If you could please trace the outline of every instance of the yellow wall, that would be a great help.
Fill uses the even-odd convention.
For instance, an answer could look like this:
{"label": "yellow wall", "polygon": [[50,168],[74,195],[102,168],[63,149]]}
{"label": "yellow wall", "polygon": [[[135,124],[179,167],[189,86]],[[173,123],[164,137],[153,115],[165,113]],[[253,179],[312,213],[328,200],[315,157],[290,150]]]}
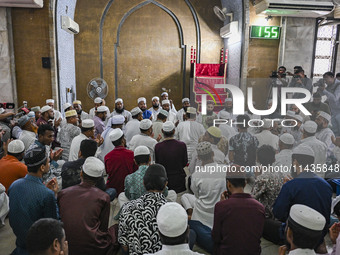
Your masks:
{"label": "yellow wall", "polygon": [[[181,54],[179,35],[175,23],[167,13],[153,4],[149,4],[130,15],[125,22],[121,31],[120,46],[118,50],[118,96],[124,99],[126,109],[130,110],[137,105],[137,98],[143,96],[147,98],[148,107],[151,107],[151,98],[156,95],[160,95],[163,87],[171,91],[170,95],[177,107],[181,106],[182,93]],[[99,23],[108,0],[82,0],[77,2],[75,17],[75,21],[80,24],[80,33],[75,38],[76,73],[77,89],[77,98],[81,99],[86,110],[93,107],[93,102],[87,95],[86,88],[88,83],[92,78],[100,76],[99,48]],[[109,92],[106,102],[112,111],[114,104],[114,86],[115,82],[114,51],[114,44],[116,40],[117,28],[124,14],[144,0],[115,0],[107,15],[103,29],[103,68],[104,78],[109,86]],[[219,35],[219,28],[224,25],[215,16],[212,10],[214,5],[220,5],[220,0],[195,0],[191,1],[199,16],[202,38],[201,63],[219,63],[220,50],[223,46],[223,41]],[[183,0],[160,0],[159,2],[175,13],[182,25],[184,36],[184,44],[187,45],[186,95],[189,96],[190,46],[196,46],[196,33],[194,21],[189,8]]]}

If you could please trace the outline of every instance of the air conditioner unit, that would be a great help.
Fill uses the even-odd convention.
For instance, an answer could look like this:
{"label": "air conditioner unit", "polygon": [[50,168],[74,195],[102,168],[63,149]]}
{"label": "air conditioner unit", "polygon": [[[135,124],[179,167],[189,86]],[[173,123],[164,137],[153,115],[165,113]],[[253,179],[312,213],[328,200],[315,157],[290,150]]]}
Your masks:
{"label": "air conditioner unit", "polygon": [[14,7],[31,8],[43,8],[43,0],[0,0],[0,7]]}
{"label": "air conditioner unit", "polygon": [[281,0],[265,0],[255,5],[256,14],[260,14],[274,16],[280,16],[299,17],[312,18],[316,18],[327,15],[332,12],[334,8],[334,4],[331,2],[307,1],[282,0]]}
{"label": "air conditioner unit", "polygon": [[223,38],[227,38],[238,33],[238,21],[233,21],[228,24],[224,26],[220,29],[220,36]]}
{"label": "air conditioner unit", "polygon": [[78,34],[79,32],[79,27],[78,23],[77,23],[67,16],[61,16],[61,23],[62,29],[66,31],[71,34]]}

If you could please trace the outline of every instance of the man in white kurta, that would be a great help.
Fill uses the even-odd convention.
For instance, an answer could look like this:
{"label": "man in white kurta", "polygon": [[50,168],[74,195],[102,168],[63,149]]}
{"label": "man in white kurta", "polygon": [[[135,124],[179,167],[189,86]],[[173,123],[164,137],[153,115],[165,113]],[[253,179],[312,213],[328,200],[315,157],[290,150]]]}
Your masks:
{"label": "man in white kurta", "polygon": [[176,114],[175,113],[171,111],[170,107],[170,103],[171,104],[169,100],[163,100],[162,103],[162,109],[168,112],[167,122],[168,121],[170,121],[174,123],[175,124],[177,120],[176,118]]}
{"label": "man in white kurta", "polygon": [[86,119],[89,119],[90,118],[88,113],[85,112],[82,108],[82,102],[80,100],[76,100],[74,101],[73,102],[73,108],[77,111],[78,117],[80,121],[80,122]]}
{"label": "man in white kurta", "polygon": [[54,109],[54,105],[55,101],[52,99],[47,99],[46,101],[46,105],[50,106],[53,110],[54,112],[54,117],[53,122],[54,124],[54,120],[59,120],[60,118],[63,119],[63,117],[60,111]]}
{"label": "man in white kurta", "polygon": [[80,151],[80,145],[83,140],[92,138],[91,137],[91,135],[94,136],[94,123],[92,119],[87,119],[83,121],[82,126],[82,133],[77,136],[74,138],[73,139],[70,148],[69,156],[68,161],[74,161],[78,159],[79,149]]}
{"label": "man in white kurta", "polygon": [[136,107],[131,110],[132,119],[125,125],[124,134],[126,139],[127,145],[127,147],[129,147],[130,139],[131,141],[132,137],[138,134],[140,134],[140,128],[139,130],[140,122],[143,118],[141,109],[138,107]]}
{"label": "man in white kurta", "polygon": [[108,124],[110,125],[106,128],[106,130],[102,133],[102,137],[104,140],[103,144],[98,148],[97,153],[97,158],[98,158],[104,162],[104,159],[107,154],[112,151],[115,147],[112,142],[109,135],[114,129],[118,128],[122,129],[125,122],[125,117],[122,115],[114,115],[110,120]]}
{"label": "man in white kurta", "polygon": [[281,166],[285,166],[290,168],[292,164],[292,149],[295,142],[295,141],[294,137],[290,134],[288,133],[284,133],[286,134],[282,134],[279,139],[279,147],[280,151],[279,153],[275,155],[275,161],[273,164],[274,168],[276,165],[277,167]]}
{"label": "man in white kurta", "polygon": [[140,123],[140,127],[141,133],[136,135],[131,138],[129,145],[129,149],[133,151],[134,151],[136,147],[143,145],[147,147],[150,151],[151,162],[154,162],[155,155],[154,154],[155,145],[157,144],[157,140],[151,137],[153,134],[152,125],[152,121],[148,119],[143,119]]}
{"label": "man in white kurta", "polygon": [[18,121],[18,123],[22,129],[22,131],[19,137],[19,141],[20,140],[24,143],[25,147],[25,150],[27,150],[34,142],[36,138],[36,135],[37,127],[35,123],[31,121],[31,120],[27,115],[23,115]]}
{"label": "man in white kurta", "polygon": [[170,102],[170,111],[174,113],[176,116],[177,112],[177,111],[174,104],[173,104],[171,99],[169,99],[169,96],[167,92],[163,92],[161,95],[161,101],[165,100],[169,100]]}
{"label": "man in white kurta", "polygon": [[233,99],[231,98],[226,98],[225,100],[224,109],[223,109],[217,114],[218,118],[221,118],[221,114],[225,113],[229,113],[230,115],[230,119],[234,122],[236,121],[237,115],[235,114],[233,114]]}
{"label": "man in white kurta", "polygon": [[318,125],[317,132],[315,135],[317,139],[321,141],[326,144],[327,148],[327,157],[329,157],[333,155],[334,144],[332,142],[332,137],[336,137],[335,136],[332,130],[328,127],[331,120],[331,116],[325,112],[320,111],[315,121]]}
{"label": "man in white kurta", "polygon": [[162,108],[160,106],[159,97],[155,96],[152,99],[152,107],[148,109],[148,110],[152,112],[152,120],[153,122],[156,121],[158,113],[159,113]]}
{"label": "man in white kurta", "polygon": [[[96,109],[101,106],[105,106],[105,102],[102,98],[98,97],[94,99],[94,103],[95,107],[91,108],[89,112],[89,118],[92,119],[93,119],[96,114]],[[108,108],[106,110],[106,116],[110,116],[110,112]]]}
{"label": "man in white kurta", "polygon": [[[114,116],[120,115],[124,117],[125,118],[124,123],[124,127],[126,123],[132,119],[132,117],[130,112],[124,109],[123,99],[119,98],[115,100],[115,109],[111,114],[109,119],[107,123],[108,127],[110,124],[110,119]],[[124,128],[123,129],[124,131]]]}
{"label": "man in white kurta", "polygon": [[258,140],[259,144],[258,147],[260,147],[263,145],[269,145],[273,147],[277,152],[278,149],[279,137],[275,135],[270,132],[270,128],[273,120],[265,119],[263,120],[264,124],[262,127],[262,131],[258,134],[254,135]]}
{"label": "man in white kurta", "polygon": [[169,114],[168,112],[162,109],[161,110],[157,116],[157,118],[155,122],[153,122],[153,129],[154,137],[157,138],[160,136],[161,137],[159,141],[160,142],[162,142],[164,140],[164,136],[162,131],[163,125],[167,120],[167,118]]}
{"label": "man in white kurta", "polygon": [[189,98],[183,98],[182,101],[182,107],[181,109],[177,111],[176,118],[178,120],[181,122],[185,120],[183,120],[183,115],[187,114],[186,113],[187,108],[190,107],[190,102]]}
{"label": "man in white kurta", "polygon": [[196,117],[196,109],[192,107],[188,107],[187,112],[187,120],[179,123],[177,127],[177,131],[176,138],[177,139],[185,143],[187,147],[188,156],[188,160],[190,163],[192,156],[192,154],[197,146],[198,142],[198,140],[205,132],[203,125],[195,121]]}
{"label": "man in white kurta", "polygon": [[[220,116],[219,119],[224,120],[228,121],[227,122],[226,124],[221,124],[218,126],[221,131],[222,136],[226,137],[228,140],[228,142],[230,138],[237,134],[237,132],[235,128],[231,126],[229,121],[231,117],[229,113],[225,111],[224,112],[220,112]],[[215,123],[223,123],[223,121],[219,121]]]}

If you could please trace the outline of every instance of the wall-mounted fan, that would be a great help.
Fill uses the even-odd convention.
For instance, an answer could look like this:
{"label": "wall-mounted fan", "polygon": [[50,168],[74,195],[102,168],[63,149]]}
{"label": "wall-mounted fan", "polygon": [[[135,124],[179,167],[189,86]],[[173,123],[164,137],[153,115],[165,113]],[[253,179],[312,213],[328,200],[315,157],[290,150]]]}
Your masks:
{"label": "wall-mounted fan", "polygon": [[216,6],[214,6],[213,9],[214,12],[217,17],[223,22],[224,22],[229,15],[228,16],[227,9],[225,8],[221,9],[220,7]]}
{"label": "wall-mounted fan", "polygon": [[107,84],[105,80],[101,78],[94,78],[88,83],[87,87],[87,91],[88,95],[91,99],[95,99],[96,97],[100,97],[104,99],[107,96],[108,92],[108,88]]}

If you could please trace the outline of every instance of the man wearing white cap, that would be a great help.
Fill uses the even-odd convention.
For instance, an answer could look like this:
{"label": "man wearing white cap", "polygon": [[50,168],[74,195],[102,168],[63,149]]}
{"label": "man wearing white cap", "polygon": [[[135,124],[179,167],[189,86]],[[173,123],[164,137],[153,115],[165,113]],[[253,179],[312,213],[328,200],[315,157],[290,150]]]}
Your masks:
{"label": "man wearing white cap", "polygon": [[159,141],[160,142],[161,142],[165,139],[164,138],[162,131],[163,123],[165,123],[167,120],[168,115],[169,117],[169,112],[165,111],[166,110],[161,109],[159,113],[158,113],[156,117],[156,121],[154,122],[153,123],[153,127],[154,137],[158,137],[160,134],[161,138]]}
{"label": "man wearing white cap", "polygon": [[132,137],[138,134],[140,134],[140,128],[139,130],[140,122],[143,119],[142,112],[139,107],[136,107],[131,110],[132,119],[126,124],[125,129],[124,131],[127,143],[128,148],[129,147],[130,139],[131,141]]}
{"label": "man wearing white cap", "polygon": [[60,111],[54,109],[54,105],[55,101],[52,99],[47,99],[46,101],[46,105],[50,106],[52,109],[54,113],[54,121],[61,119],[62,121],[63,117]]}
{"label": "man wearing white cap", "polygon": [[104,106],[99,106],[96,111],[95,115],[93,119],[95,126],[95,135],[96,137],[99,133],[101,135],[105,128],[105,119],[106,121],[108,107]]}
{"label": "man wearing white cap", "polygon": [[132,117],[130,112],[128,111],[124,108],[123,99],[119,98],[118,97],[115,101],[115,110],[112,112],[110,117],[112,118],[113,116],[120,115],[124,116],[125,119],[124,124],[125,124],[129,121],[130,121]]}
{"label": "man wearing white cap", "polygon": [[[89,114],[89,118],[92,119],[93,119],[96,114],[95,114],[98,107],[103,106],[105,106],[105,102],[103,98],[98,97],[94,99],[94,107],[90,109]],[[106,113],[107,116],[110,116],[110,113],[109,108],[107,108]]]}
{"label": "man wearing white cap", "polygon": [[260,147],[263,145],[269,145],[273,147],[277,152],[278,148],[279,138],[278,136],[271,133],[270,131],[272,123],[272,120],[268,119],[264,119],[263,121],[264,123],[261,129],[263,130],[258,134],[253,135],[257,138],[257,139],[259,143],[258,147]]}
{"label": "man wearing white cap", "polygon": [[152,120],[152,112],[148,110],[147,109],[146,99],[145,97],[141,97],[137,99],[138,106],[143,113],[143,119],[148,119]]}
{"label": "man wearing white cap", "polygon": [[[214,162],[214,153],[211,146],[211,143],[207,142],[200,142],[196,149],[198,158],[201,162],[200,166],[196,167],[195,171],[191,176],[191,185],[190,187],[194,195],[190,194],[182,194],[181,201],[190,218],[191,215],[190,228],[196,232],[199,245],[210,253],[213,253],[213,242],[211,238],[211,230],[213,226],[214,218],[214,208],[216,203],[220,201],[220,196],[225,190],[226,185],[225,172],[221,171],[211,172],[203,169],[218,169],[218,164]],[[204,240],[204,242],[200,242],[199,240]]]}
{"label": "man wearing white cap", "polygon": [[115,115],[109,119],[108,124],[105,130],[101,135],[104,141],[103,143],[98,149],[97,157],[101,160],[104,161],[104,157],[111,151],[115,148],[114,147],[111,140],[109,135],[114,129],[118,128],[122,130],[123,130],[123,126],[125,122],[125,117],[122,115]]}
{"label": "man wearing white cap", "polygon": [[[314,250],[318,248],[318,244],[320,240],[323,236],[323,231],[326,224],[326,220],[324,216],[317,211],[305,205],[301,204],[296,204],[291,207],[289,214],[287,227],[285,236],[288,244],[290,246],[288,250],[290,255],[298,255],[303,254],[308,255],[308,254],[312,255],[316,254]],[[282,248],[280,247],[282,253],[278,254],[286,254],[285,251],[288,247]]]}
{"label": "man wearing white cap", "polygon": [[[82,181],[80,184],[64,189],[58,193],[58,202],[60,209],[61,220],[64,224],[65,233],[69,242],[69,248],[70,254],[98,254],[103,255],[107,253],[112,247],[116,237],[111,234],[115,232],[108,229],[108,225],[110,212],[110,198],[107,193],[94,186],[103,176],[105,168],[104,164],[98,159],[94,157],[88,157],[85,161],[82,169],[81,176]],[[85,204],[87,209],[82,209]]]}
{"label": "man wearing white cap", "polygon": [[5,188],[6,192],[8,192],[8,190],[11,184],[16,180],[25,177],[28,172],[27,171],[27,166],[21,162],[24,156],[25,148],[23,142],[19,140],[14,140],[9,143],[7,155],[0,160],[0,176],[1,184],[3,184]]}
{"label": "man wearing white cap", "polygon": [[66,123],[61,127],[59,134],[59,139],[63,152],[62,156],[63,160],[68,161],[70,152],[70,147],[73,139],[81,133],[81,129],[77,126],[78,122],[78,115],[76,111],[77,110],[72,110],[65,112]]}
{"label": "man wearing white cap", "polygon": [[159,98],[158,96],[154,96],[152,99],[152,107],[148,109],[148,110],[152,112],[152,121],[155,121],[157,118],[157,116],[161,109],[160,105]]}
{"label": "man wearing white cap", "polygon": [[[124,203],[137,199],[146,193],[146,190],[143,184],[143,179],[146,172],[150,164],[151,160],[150,153],[149,149],[145,146],[138,146],[134,152],[134,160],[138,167],[137,171],[126,176],[124,183],[124,192],[119,194],[118,201],[121,208]],[[167,200],[174,202],[176,202],[177,196],[176,192],[172,190],[168,190],[167,186],[163,193]]]}
{"label": "man wearing white cap", "polygon": [[327,88],[325,88],[325,85],[321,86],[318,87],[318,92],[323,95],[326,95],[332,115],[331,121],[332,125],[332,128],[336,136],[340,135],[340,86],[340,81],[336,79],[335,78],[333,73],[331,72],[326,72],[323,76],[325,83],[327,84]]}
{"label": "man wearing white cap", "polygon": [[167,201],[163,194],[164,189],[167,185],[167,177],[166,172],[163,166],[158,164],[149,166],[143,178],[143,183],[147,192],[139,198],[126,203],[123,205],[119,220],[118,241],[125,253],[133,255],[158,252],[161,248],[161,242],[156,219],[159,208],[163,205],[167,203]]}
{"label": "man wearing white cap", "polygon": [[129,149],[133,150],[134,152],[135,148],[141,145],[145,145],[150,151],[151,158],[151,162],[154,162],[154,152],[155,146],[157,143],[161,138],[161,136],[157,137],[157,140],[153,138],[153,131],[152,124],[151,120],[147,119],[145,119],[140,122],[140,134],[138,134],[132,137],[129,144]]}
{"label": "man wearing white cap", "polygon": [[[302,125],[303,135],[303,139],[302,139],[300,144],[304,145],[311,148],[314,152],[315,157],[314,162],[314,164],[319,164],[321,165],[326,164],[327,154],[327,145],[323,142],[319,140],[315,137],[315,135],[317,131],[317,124],[313,121],[307,121]],[[319,177],[324,177],[324,173],[318,173]]]}
{"label": "man wearing white cap", "polygon": [[[83,121],[81,129],[81,134],[80,134],[73,139],[70,148],[69,161],[74,161],[78,159],[79,150],[80,150],[80,142],[86,139],[94,139],[94,121],[91,119],[87,119]],[[98,143],[98,147],[99,146],[103,143],[103,139],[99,136],[98,135],[95,141]]]}
{"label": "man wearing white cap", "polygon": [[162,109],[168,112],[167,121],[172,121],[175,125],[176,121],[178,124],[178,121],[176,116],[177,115],[173,113],[170,108],[170,101],[168,100],[163,100],[162,103]]}
{"label": "man wearing white cap", "polygon": [[[221,134],[228,139],[229,142],[230,138],[237,134],[236,129],[230,125],[230,121],[231,117],[229,113],[225,111],[224,111],[220,113],[219,118],[219,119],[228,121],[226,122],[228,123],[221,124],[218,126],[221,131]],[[217,122],[216,124],[220,123],[224,123],[222,122]]]}
{"label": "man wearing white cap", "polygon": [[173,101],[170,99],[169,98],[169,96],[167,92],[163,92],[162,94],[161,92],[161,102],[164,100],[168,100],[170,101],[170,111],[174,113],[175,114],[177,114],[177,111],[174,104],[173,105]]}
{"label": "man wearing white cap", "polygon": [[173,254],[182,255],[199,255],[200,253],[195,252],[191,251],[188,244],[189,236],[188,218],[186,213],[182,206],[177,203],[170,202],[163,205],[159,210],[157,217],[157,224],[162,244],[162,248],[163,249],[153,254],[158,255],[169,255]]}
{"label": "man wearing white cap", "polygon": [[108,177],[106,185],[107,188],[112,188],[116,189],[118,195],[119,194],[124,191],[124,181],[126,176],[136,171],[138,167],[134,161],[134,155],[132,150],[126,149],[126,141],[123,132],[120,128],[116,128],[110,132],[109,137],[114,147],[114,149],[105,156],[104,159],[105,166]]}
{"label": "man wearing white cap", "polygon": [[324,112],[320,111],[317,116],[316,120],[315,121],[318,125],[317,129],[317,133],[315,135],[317,139],[325,143],[328,149],[327,152],[327,157],[331,157],[333,154],[334,145],[332,142],[332,137],[336,137],[335,136],[332,130],[328,127],[331,120],[331,116],[328,114]]}
{"label": "man wearing white cap", "polygon": [[[55,117],[54,113],[53,108],[49,107],[51,106],[45,105],[47,106],[43,106],[40,111],[41,111],[41,115],[39,119],[37,120],[36,124],[39,126],[45,124],[51,124],[53,120]],[[59,126],[61,122],[61,118],[54,120],[54,125],[56,128],[59,127]]]}
{"label": "man wearing white cap", "polygon": [[233,112],[233,99],[231,98],[226,98],[225,101],[224,105],[224,109],[222,109],[217,115],[219,119],[221,114],[221,113],[226,112],[230,114],[230,119],[234,121],[236,120],[237,115],[234,115]]}
{"label": "man wearing white cap", "polygon": [[88,113],[85,112],[82,108],[82,102],[80,100],[77,100],[73,101],[73,108],[77,111],[79,122],[82,123],[80,122],[86,119],[89,119],[90,118]]}
{"label": "man wearing white cap", "polygon": [[279,138],[279,153],[275,155],[275,161],[273,164],[274,167],[281,167],[279,166],[285,167],[289,167],[290,169],[292,162],[292,149],[294,145],[295,141],[294,137],[291,134],[287,133],[283,133]]}
{"label": "man wearing white cap", "polygon": [[[302,124],[304,121],[303,117],[301,115],[297,114],[296,115],[294,111],[289,111],[291,110],[287,111],[285,118],[285,125],[289,125],[292,126],[296,124],[296,126],[292,127],[282,127],[281,130],[281,134],[285,133],[289,133],[294,136],[295,141],[294,146],[298,145],[300,142],[302,138],[303,132],[302,128]],[[293,121],[291,120],[295,120],[295,122]]]}
{"label": "man wearing white cap", "polygon": [[189,98],[183,98],[182,101],[182,107],[181,109],[177,111],[176,118],[178,120],[181,122],[184,121],[184,120],[186,113],[188,107],[190,107],[190,102]]}
{"label": "man wearing white cap", "polygon": [[[327,234],[330,220],[331,202],[333,191],[330,185],[323,179],[317,176],[313,171],[312,165],[314,162],[314,153],[312,149],[304,145],[300,145],[293,149],[292,160],[292,166],[291,173],[294,179],[284,184],[273,206],[273,213],[276,219],[280,220],[281,222],[285,222],[288,218],[291,206],[295,204],[302,204],[310,207],[322,214],[326,219],[327,224],[323,231],[323,237]],[[276,229],[271,233],[279,233]],[[315,167],[314,171],[318,171]],[[308,172],[306,169],[312,170]],[[322,242],[321,239],[319,245]]]}
{"label": "man wearing white cap", "polygon": [[38,127],[27,115],[23,115],[18,121],[18,124],[22,130],[21,135],[20,133],[19,139],[24,143],[26,151],[35,141],[37,135]]}
{"label": "man wearing white cap", "polygon": [[2,137],[2,142],[7,142],[7,140],[11,138],[11,130],[6,122],[8,120],[6,120],[7,118],[15,115],[15,114],[16,113],[7,111],[3,108],[0,108],[0,128],[4,131],[5,131]]}
{"label": "man wearing white cap", "polygon": [[[217,115],[214,111],[214,107],[215,105],[213,101],[208,101],[207,104],[207,114],[205,115],[199,115],[197,119],[197,121],[203,125],[205,129],[208,129],[211,125],[208,124],[209,119],[215,120],[213,119],[218,119]],[[221,115],[220,116],[221,118]]]}
{"label": "man wearing white cap", "polygon": [[185,182],[186,174],[184,168],[188,162],[187,149],[185,143],[174,139],[175,131],[175,125],[170,121],[166,121],[162,126],[162,132],[164,137],[164,141],[156,144],[155,149],[155,162],[164,166],[167,172],[168,180],[168,186],[171,190],[175,190],[176,193],[180,193],[186,191],[186,187]]}
{"label": "man wearing white cap", "polygon": [[198,123],[196,120],[197,113],[196,108],[190,107],[188,107],[187,110],[186,115],[187,121],[180,122],[177,127],[177,135],[180,141],[184,142],[186,144],[188,153],[188,159],[190,163],[191,159],[192,154],[196,147],[198,143],[199,138],[205,133],[205,130],[202,124]]}

